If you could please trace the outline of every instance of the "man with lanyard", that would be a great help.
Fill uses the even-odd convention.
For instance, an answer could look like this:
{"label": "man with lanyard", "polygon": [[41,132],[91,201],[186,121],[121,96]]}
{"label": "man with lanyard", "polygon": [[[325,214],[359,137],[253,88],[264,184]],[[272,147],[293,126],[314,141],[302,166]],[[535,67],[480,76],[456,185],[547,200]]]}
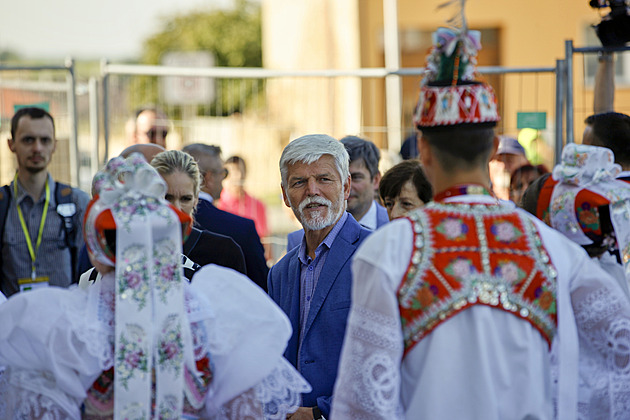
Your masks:
{"label": "man with lanyard", "polygon": [[354,256],[352,302],[334,394],[332,419],[360,418],[381,419],[554,419],[577,419],[578,351],[605,372],[603,386],[599,385],[597,399],[579,418],[628,418],[624,402],[630,399],[629,359],[621,357],[624,338],[630,331],[630,306],[615,281],[596,265],[581,248],[510,203],[499,201],[489,193],[488,163],[498,145],[492,128],[499,119],[494,94],[490,86],[474,81],[473,59],[480,45],[478,32],[463,28],[457,30],[440,28],[434,38],[434,45],[415,116],[416,125],[421,130],[420,159],[436,193],[432,202],[370,235]]}
{"label": "man with lanyard", "polygon": [[[72,242],[77,250],[82,244],[81,220],[89,198],[87,194],[77,189],[66,187],[59,192],[62,197],[72,194],[72,202],[62,205],[56,202],[56,191],[57,185],[47,170],[56,147],[54,120],[50,114],[43,109],[32,107],[26,107],[17,111],[11,122],[11,137],[8,141],[9,148],[15,154],[17,161],[17,170],[13,181],[9,187],[10,201],[7,211],[2,240],[2,277],[0,283],[0,289],[7,297],[18,292],[51,285],[65,287],[69,286],[73,281],[73,263],[77,258],[72,256],[68,243]],[[65,219],[59,216],[72,217],[73,224],[78,227],[72,232],[73,238],[66,238]],[[3,201],[9,198],[3,195]],[[5,187],[3,194],[8,191]]]}

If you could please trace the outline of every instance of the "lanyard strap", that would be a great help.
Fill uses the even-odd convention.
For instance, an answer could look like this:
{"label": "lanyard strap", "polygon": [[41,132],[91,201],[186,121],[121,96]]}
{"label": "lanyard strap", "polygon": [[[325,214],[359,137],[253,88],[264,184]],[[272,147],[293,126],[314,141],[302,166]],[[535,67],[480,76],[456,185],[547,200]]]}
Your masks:
{"label": "lanyard strap", "polygon": [[27,245],[32,262],[32,276],[35,277],[35,267],[36,255],[41,243],[50,200],[50,189],[47,177],[45,187],[45,202],[42,217],[40,223],[36,245],[34,250],[31,240],[29,232],[25,222],[24,217],[17,199],[17,191],[18,175],[16,171],[14,179],[14,193],[18,215],[23,232],[24,233]]}

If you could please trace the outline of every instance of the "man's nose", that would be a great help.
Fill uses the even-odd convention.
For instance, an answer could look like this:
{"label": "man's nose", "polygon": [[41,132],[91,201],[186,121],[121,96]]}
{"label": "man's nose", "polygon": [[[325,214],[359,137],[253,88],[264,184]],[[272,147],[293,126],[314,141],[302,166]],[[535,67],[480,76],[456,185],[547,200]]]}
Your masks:
{"label": "man's nose", "polygon": [[307,182],[307,193],[310,197],[311,196],[319,195],[320,190],[316,180],[311,178]]}

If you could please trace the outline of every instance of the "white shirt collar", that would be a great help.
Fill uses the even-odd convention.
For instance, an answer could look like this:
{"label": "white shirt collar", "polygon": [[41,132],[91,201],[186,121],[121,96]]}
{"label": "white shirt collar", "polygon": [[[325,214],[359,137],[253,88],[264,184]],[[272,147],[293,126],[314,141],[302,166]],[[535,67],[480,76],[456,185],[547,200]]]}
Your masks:
{"label": "white shirt collar", "polygon": [[199,199],[201,199],[211,202],[209,203],[213,203],[213,198],[210,194],[203,191],[200,191],[199,194]]}
{"label": "white shirt collar", "polygon": [[367,229],[372,230],[376,230],[377,226],[377,210],[375,201],[373,201],[368,211],[359,221],[360,224]]}

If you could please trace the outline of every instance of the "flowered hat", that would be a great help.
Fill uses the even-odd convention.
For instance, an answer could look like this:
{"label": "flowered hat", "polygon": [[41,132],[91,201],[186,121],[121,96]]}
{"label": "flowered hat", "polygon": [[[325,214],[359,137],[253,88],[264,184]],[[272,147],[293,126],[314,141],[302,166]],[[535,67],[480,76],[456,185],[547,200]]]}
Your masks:
{"label": "flowered hat", "polygon": [[427,59],[426,71],[422,82],[418,101],[414,114],[414,122],[417,128],[421,130],[464,124],[486,124],[493,127],[500,119],[497,110],[497,102],[492,86],[475,80],[477,51],[481,48],[479,31],[468,30],[464,12],[465,0],[451,0],[439,6],[459,5],[458,16],[449,21],[453,26],[440,28],[432,35],[433,47]]}
{"label": "flowered hat", "polygon": [[[551,181],[546,182],[552,189],[548,199],[548,223],[573,241],[587,248],[591,246],[620,252],[625,263],[630,262],[629,254],[630,248],[630,189],[627,183],[615,178],[621,171],[621,167],[614,163],[614,153],[608,148],[570,143],[563,149],[561,163],[554,168]],[[545,202],[539,202],[538,208],[545,206]]]}
{"label": "flowered hat", "polygon": [[184,372],[188,366],[195,366],[192,350],[192,338],[185,308],[183,271],[180,263],[182,250],[182,227],[190,229],[191,219],[164,200],[166,185],[156,170],[149,165],[140,154],[132,154],[126,159],[118,157],[109,161],[104,170],[96,175],[93,182],[95,196],[86,212],[84,233],[87,247],[99,262],[115,267],[114,275],[104,275],[101,282],[112,282],[115,293],[114,342],[114,418],[178,418],[182,418],[183,406]]}

